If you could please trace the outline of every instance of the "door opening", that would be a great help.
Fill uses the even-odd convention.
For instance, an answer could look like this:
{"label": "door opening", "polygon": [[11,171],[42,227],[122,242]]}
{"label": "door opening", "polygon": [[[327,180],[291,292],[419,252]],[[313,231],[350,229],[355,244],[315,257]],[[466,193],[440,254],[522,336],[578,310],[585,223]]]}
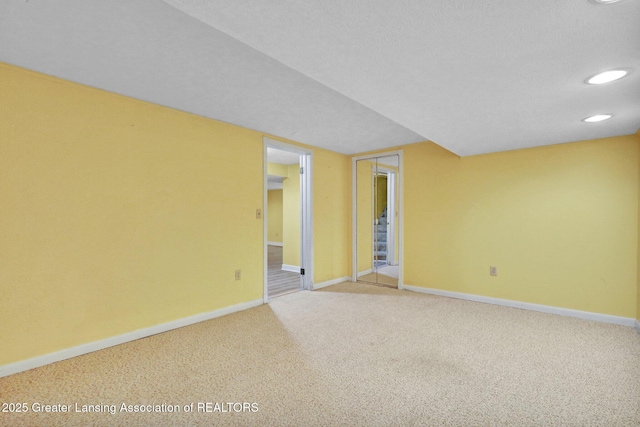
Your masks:
{"label": "door opening", "polygon": [[312,258],[311,195],[312,151],[268,138],[264,138],[264,284],[263,299],[265,303],[271,298],[303,289],[309,290],[313,288],[312,276],[313,270]]}

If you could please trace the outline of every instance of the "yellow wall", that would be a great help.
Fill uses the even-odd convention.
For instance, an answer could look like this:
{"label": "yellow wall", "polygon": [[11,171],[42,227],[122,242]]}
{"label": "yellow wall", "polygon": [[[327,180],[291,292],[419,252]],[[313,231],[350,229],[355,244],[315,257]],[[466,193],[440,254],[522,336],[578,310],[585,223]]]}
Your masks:
{"label": "yellow wall", "polygon": [[[0,333],[3,343],[0,352],[0,365],[18,360],[262,297],[262,221],[255,218],[255,210],[262,207],[262,135],[256,132],[72,84],[0,64],[2,101],[0,105],[2,154],[0,158],[0,237]],[[242,280],[234,281],[235,269],[242,269]]]}
{"label": "yellow wall", "polygon": [[281,177],[285,178],[288,177],[289,171],[289,169],[287,165],[279,164],[277,163],[267,162],[267,174]]}
{"label": "yellow wall", "polygon": [[268,190],[268,242],[282,243],[283,225],[283,190]]}
{"label": "yellow wall", "polygon": [[314,149],[313,168],[314,244],[314,283],[320,283],[331,280],[351,276],[351,232],[351,160],[348,156],[324,150]]}
{"label": "yellow wall", "polygon": [[[638,276],[638,143],[634,135],[463,158],[458,157],[432,143],[421,143],[405,147],[405,254],[404,283],[412,285],[628,317],[636,316]],[[498,277],[489,276],[489,266],[497,266]]]}
{"label": "yellow wall", "polygon": [[[184,317],[262,298],[263,286],[263,222],[256,219],[255,210],[264,208],[262,178],[263,134],[250,130],[101,91],[0,63],[0,258],[0,365],[7,364]],[[346,156],[315,149],[315,281],[347,276],[350,268],[348,257],[336,262],[336,254],[350,253],[350,234],[342,234],[346,222],[337,216],[349,213],[348,178],[344,180]],[[242,280],[234,281],[234,270],[242,269]],[[318,206],[320,199],[331,207]]]}
{"label": "yellow wall", "polygon": [[300,219],[301,213],[300,184],[300,168],[299,164],[288,165],[288,178],[284,179],[283,184],[283,264],[300,267]]}

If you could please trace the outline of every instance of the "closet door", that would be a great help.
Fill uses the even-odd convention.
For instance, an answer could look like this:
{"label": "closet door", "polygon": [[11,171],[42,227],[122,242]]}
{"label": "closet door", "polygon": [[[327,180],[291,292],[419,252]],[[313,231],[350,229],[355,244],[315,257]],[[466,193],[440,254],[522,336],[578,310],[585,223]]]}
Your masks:
{"label": "closet door", "polygon": [[398,223],[397,219],[398,193],[398,182],[399,164],[397,155],[390,155],[357,160],[356,165],[356,216],[357,276],[359,281],[398,287]]}

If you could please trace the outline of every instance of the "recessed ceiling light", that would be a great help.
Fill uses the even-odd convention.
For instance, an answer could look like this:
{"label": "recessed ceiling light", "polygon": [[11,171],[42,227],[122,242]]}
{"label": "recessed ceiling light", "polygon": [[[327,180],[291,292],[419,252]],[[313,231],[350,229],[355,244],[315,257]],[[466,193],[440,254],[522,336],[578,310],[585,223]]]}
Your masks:
{"label": "recessed ceiling light", "polygon": [[613,116],[609,114],[603,114],[601,115],[596,115],[588,117],[582,120],[585,122],[590,123],[591,123],[603,121],[611,118]]}
{"label": "recessed ceiling light", "polygon": [[620,1],[622,0],[589,0],[593,3],[600,4],[608,4],[615,3]]}
{"label": "recessed ceiling light", "polygon": [[599,73],[587,79],[585,83],[597,85],[611,82],[619,79],[629,74],[629,71],[624,69],[618,69],[614,70],[611,70]]}

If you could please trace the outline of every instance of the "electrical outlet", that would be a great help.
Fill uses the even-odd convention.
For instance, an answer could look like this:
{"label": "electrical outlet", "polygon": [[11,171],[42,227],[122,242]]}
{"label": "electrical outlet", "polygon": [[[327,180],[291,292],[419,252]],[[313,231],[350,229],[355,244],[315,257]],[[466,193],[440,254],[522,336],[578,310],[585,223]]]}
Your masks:
{"label": "electrical outlet", "polygon": [[241,278],[241,270],[235,270],[235,280],[240,280]]}
{"label": "electrical outlet", "polygon": [[495,266],[490,266],[490,275],[493,276],[497,276],[497,267]]}
{"label": "electrical outlet", "polygon": [[256,219],[260,219],[262,218],[262,214],[261,209],[256,209]]}

